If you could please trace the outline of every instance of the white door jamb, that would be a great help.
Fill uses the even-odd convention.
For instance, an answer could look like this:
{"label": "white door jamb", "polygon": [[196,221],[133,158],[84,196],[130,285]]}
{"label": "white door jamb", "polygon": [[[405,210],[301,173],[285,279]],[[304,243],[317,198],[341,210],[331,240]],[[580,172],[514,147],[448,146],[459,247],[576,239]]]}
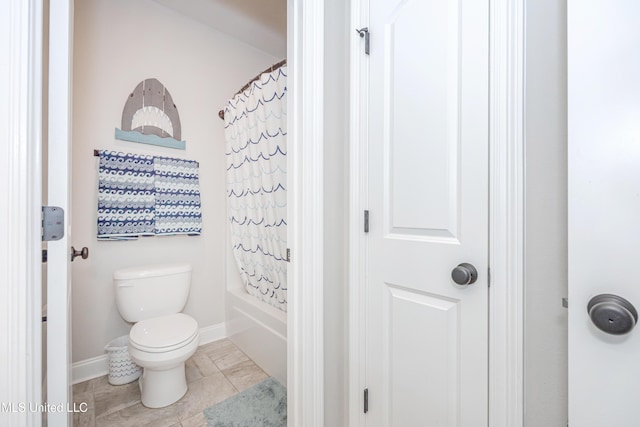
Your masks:
{"label": "white door jamb", "polygon": [[[350,37],[350,119],[349,130],[350,134],[349,181],[349,260],[348,264],[349,290],[348,320],[349,324],[348,341],[349,360],[348,365],[348,426],[365,426],[364,401],[364,390],[366,386],[366,258],[366,236],[363,232],[363,222],[364,210],[368,209],[368,192],[367,188],[368,176],[368,139],[369,57],[364,53],[363,40],[359,37]],[[359,29],[369,26],[369,0],[351,0],[350,29]]]}

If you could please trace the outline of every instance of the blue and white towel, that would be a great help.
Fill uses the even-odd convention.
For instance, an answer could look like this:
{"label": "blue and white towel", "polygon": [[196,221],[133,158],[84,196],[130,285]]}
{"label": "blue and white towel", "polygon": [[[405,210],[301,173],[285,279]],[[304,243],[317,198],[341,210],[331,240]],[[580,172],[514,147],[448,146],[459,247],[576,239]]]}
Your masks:
{"label": "blue and white towel", "polygon": [[154,235],[155,215],[154,162],[151,156],[100,151],[99,158],[98,216],[98,239],[110,239],[123,240],[143,236]]}
{"label": "blue and white towel", "polygon": [[105,151],[100,151],[98,202],[98,240],[129,240],[144,236],[175,234],[199,235],[201,231],[201,216],[198,163],[194,161]]}
{"label": "blue and white towel", "polygon": [[155,234],[159,235],[172,234],[180,234],[199,235],[201,231],[201,212],[199,182],[199,169],[197,161],[161,157],[154,157],[155,183]]}

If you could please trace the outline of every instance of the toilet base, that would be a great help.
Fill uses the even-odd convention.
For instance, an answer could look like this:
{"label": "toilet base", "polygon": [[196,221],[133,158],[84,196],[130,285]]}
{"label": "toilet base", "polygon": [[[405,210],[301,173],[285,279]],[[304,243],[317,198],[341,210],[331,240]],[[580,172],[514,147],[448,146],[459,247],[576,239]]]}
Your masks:
{"label": "toilet base", "polygon": [[143,373],[139,380],[142,404],[146,407],[151,408],[161,408],[173,404],[185,395],[188,389],[185,372],[185,364],[184,362],[172,368],[165,370],[154,370],[147,368],[143,368]]}

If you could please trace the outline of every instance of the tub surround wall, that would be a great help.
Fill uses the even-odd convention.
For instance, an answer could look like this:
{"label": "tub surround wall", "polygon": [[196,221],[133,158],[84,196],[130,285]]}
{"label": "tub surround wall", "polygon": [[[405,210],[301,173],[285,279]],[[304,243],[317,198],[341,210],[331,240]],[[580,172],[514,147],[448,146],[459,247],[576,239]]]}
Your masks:
{"label": "tub surround wall", "polygon": [[226,332],[230,340],[242,350],[246,355],[257,363],[263,370],[283,384],[287,384],[287,313],[269,305],[246,292],[243,288],[237,288],[228,291],[226,296],[227,308]]}
{"label": "tub surround wall", "polygon": [[[83,0],[75,5],[73,100],[73,203],[71,216],[74,246],[89,248],[90,256],[86,261],[78,259],[72,264],[73,284],[73,360],[81,372],[89,372],[88,365],[104,363],[104,344],[116,337],[127,334],[131,326],[121,318],[116,307],[112,278],[113,270],[139,265],[183,261],[192,263],[193,272],[190,296],[184,312],[195,318],[210,337],[223,335],[225,318],[226,233],[225,186],[225,150],[223,126],[216,113],[233,93],[260,70],[281,59],[261,51],[170,10],[150,0]],[[94,148],[199,160],[203,227],[202,236],[149,237],[127,242],[110,241],[98,242],[96,238],[97,158],[92,156]],[[184,151],[115,140],[114,129],[120,125],[122,110],[127,96],[140,81],[151,77],[159,79],[170,91],[179,110],[186,147]]]}

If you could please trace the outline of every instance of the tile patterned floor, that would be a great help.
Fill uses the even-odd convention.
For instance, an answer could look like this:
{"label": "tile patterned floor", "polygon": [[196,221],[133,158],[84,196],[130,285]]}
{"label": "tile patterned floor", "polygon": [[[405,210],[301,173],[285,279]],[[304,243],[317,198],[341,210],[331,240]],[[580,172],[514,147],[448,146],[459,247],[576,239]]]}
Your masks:
{"label": "tile patterned floor", "polygon": [[140,400],[140,393],[137,381],[126,385],[113,386],[108,383],[106,376],[73,385],[73,397],[76,404],[87,402],[88,412],[74,414],[74,427],[103,427],[107,426],[130,427],[206,427],[207,423],[202,412],[205,408],[215,404],[268,378],[267,374],[261,369],[229,340],[221,340],[199,347],[197,351],[186,363],[186,373],[189,389],[183,398],[168,407],[157,409],[150,409],[143,406]]}

